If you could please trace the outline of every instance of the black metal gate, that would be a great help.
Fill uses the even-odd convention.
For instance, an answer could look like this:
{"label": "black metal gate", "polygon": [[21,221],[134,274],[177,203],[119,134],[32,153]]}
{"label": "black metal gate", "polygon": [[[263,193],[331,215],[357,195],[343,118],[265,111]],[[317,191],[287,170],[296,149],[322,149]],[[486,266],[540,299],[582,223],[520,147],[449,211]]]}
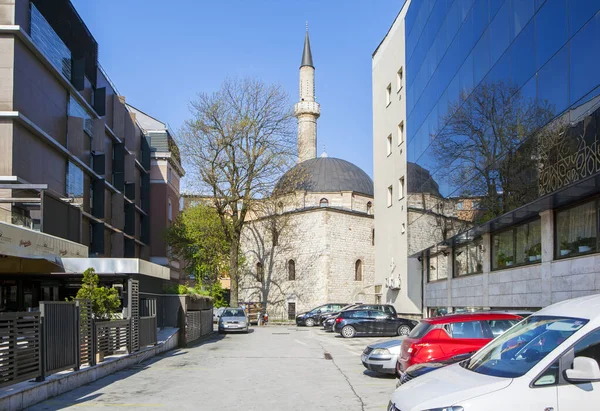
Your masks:
{"label": "black metal gate", "polygon": [[42,380],[47,374],[71,368],[75,369],[79,369],[80,364],[79,321],[79,304],[76,302],[40,302],[40,313],[42,328]]}

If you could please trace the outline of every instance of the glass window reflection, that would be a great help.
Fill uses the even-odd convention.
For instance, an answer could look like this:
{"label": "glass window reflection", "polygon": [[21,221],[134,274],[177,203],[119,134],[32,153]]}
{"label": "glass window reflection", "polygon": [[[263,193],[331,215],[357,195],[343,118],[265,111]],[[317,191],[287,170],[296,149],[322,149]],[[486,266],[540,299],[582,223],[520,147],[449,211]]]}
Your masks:
{"label": "glass window reflection", "polygon": [[570,43],[570,89],[570,102],[574,103],[600,84],[600,76],[597,75],[600,64],[600,55],[597,51],[591,52],[590,48],[593,41],[593,39],[600,40],[600,15],[597,15],[582,28],[573,38]]}
{"label": "glass window reflection", "polygon": [[540,70],[538,78],[538,99],[541,101],[548,101],[553,107],[555,114],[560,113],[569,106],[569,101],[568,56],[568,46],[565,46]]}
{"label": "glass window reflection", "polygon": [[555,53],[564,45],[567,39],[567,23],[566,4],[565,0],[547,0],[537,14],[535,19],[536,35],[536,51],[538,68],[542,67],[551,57]]}

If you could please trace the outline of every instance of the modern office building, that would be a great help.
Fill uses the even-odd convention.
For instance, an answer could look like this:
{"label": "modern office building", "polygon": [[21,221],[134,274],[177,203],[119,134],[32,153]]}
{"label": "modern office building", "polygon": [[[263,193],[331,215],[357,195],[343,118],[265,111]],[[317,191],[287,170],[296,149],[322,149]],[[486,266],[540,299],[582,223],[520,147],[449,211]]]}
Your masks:
{"label": "modern office building", "polygon": [[137,275],[145,278],[144,285],[153,283],[149,289],[160,290],[160,284],[169,277],[168,269],[146,262],[151,256],[151,187],[151,149],[143,130],[136,119],[136,112],[127,108],[124,97],[120,95],[98,62],[98,45],[69,0],[17,0],[0,3],[0,166],[0,219],[10,224],[24,226],[23,230],[34,231],[85,246],[76,250],[81,254],[87,250],[90,255],[79,255],[76,263],[61,258],[64,250],[50,247],[51,241],[38,240],[49,249],[47,255],[55,254],[56,266],[37,272],[41,277],[36,280],[6,277],[7,271],[2,270],[1,294],[30,294],[30,304],[19,304],[20,310],[34,305],[43,293],[39,287],[47,285],[61,287],[61,295],[52,295],[53,299],[63,298],[64,287],[77,287],[76,280],[81,268],[94,267],[100,275]]}
{"label": "modern office building", "polygon": [[185,174],[181,163],[180,152],[172,133],[167,124],[128,104],[128,109],[135,114],[135,118],[150,146],[151,161],[150,174],[150,213],[152,217],[150,225],[150,261],[154,263],[169,267],[171,280],[178,282],[184,279],[181,272],[181,262],[170,255],[170,251],[164,236],[166,230],[179,214],[180,208],[180,180]]}
{"label": "modern office building", "polygon": [[[599,115],[600,74],[594,70],[598,57],[589,50],[600,41],[600,3],[574,0],[422,1],[406,3],[373,59],[375,196],[386,196],[385,188],[400,176],[389,170],[413,163],[430,172],[430,179],[421,186],[437,184],[441,198],[454,201],[458,218],[471,221],[444,239],[435,238],[432,245],[417,251],[399,241],[383,246],[417,263],[407,265],[407,278],[423,278],[423,311],[425,315],[468,309],[505,308],[537,308],[565,299],[600,291],[598,204],[600,162],[596,121]],[[404,144],[403,157],[379,165],[377,159],[385,149],[385,134],[396,120],[388,112],[397,104],[394,93],[398,70],[402,69],[405,93]],[[377,231],[376,262],[392,253],[378,250],[382,233]],[[387,223],[401,231],[404,220],[390,216]],[[418,219],[407,223],[407,232],[417,228]],[[377,209],[376,231],[378,224],[382,211]],[[426,210],[435,214],[437,205]],[[409,172],[405,184],[411,185]],[[469,203],[473,209],[464,213]]]}

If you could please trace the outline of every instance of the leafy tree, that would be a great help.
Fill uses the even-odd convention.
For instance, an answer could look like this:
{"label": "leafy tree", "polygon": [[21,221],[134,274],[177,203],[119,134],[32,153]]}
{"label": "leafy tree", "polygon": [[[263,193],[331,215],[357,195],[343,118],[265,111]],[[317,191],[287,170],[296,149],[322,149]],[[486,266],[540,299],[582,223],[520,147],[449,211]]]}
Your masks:
{"label": "leafy tree", "polygon": [[[219,275],[227,271],[230,246],[224,231],[222,223],[215,208],[204,204],[200,204],[183,210],[167,230],[166,235],[167,242],[171,247],[173,253],[184,261],[184,269],[190,273],[199,284],[203,284],[210,288],[218,281]],[[224,221],[225,226],[231,225],[229,221]]]}
{"label": "leafy tree", "polygon": [[210,197],[221,222],[221,227],[229,245],[229,272],[231,280],[231,306],[238,306],[238,270],[240,258],[240,237],[253,202],[270,194],[282,174],[291,167],[296,158],[296,146],[293,115],[287,94],[280,86],[269,85],[254,79],[226,80],[216,93],[199,93],[197,100],[191,103],[192,118],[186,121],[181,133],[181,146],[189,176],[201,193]]}
{"label": "leafy tree", "polygon": [[92,310],[94,317],[99,320],[110,320],[113,314],[119,311],[121,304],[117,289],[99,286],[99,278],[94,269],[93,268],[89,268],[83,272],[82,285],[76,295],[76,299],[88,299],[92,301]]}
{"label": "leafy tree", "polygon": [[539,158],[537,140],[534,134],[553,117],[553,107],[546,102],[540,102],[527,97],[516,87],[502,81],[480,85],[472,91],[463,91],[458,100],[449,104],[447,115],[440,124],[441,128],[432,136],[432,151],[439,170],[443,170],[451,186],[455,188],[455,195],[477,197],[481,208],[485,210],[484,220],[488,220],[511,210],[538,196],[535,184]]}

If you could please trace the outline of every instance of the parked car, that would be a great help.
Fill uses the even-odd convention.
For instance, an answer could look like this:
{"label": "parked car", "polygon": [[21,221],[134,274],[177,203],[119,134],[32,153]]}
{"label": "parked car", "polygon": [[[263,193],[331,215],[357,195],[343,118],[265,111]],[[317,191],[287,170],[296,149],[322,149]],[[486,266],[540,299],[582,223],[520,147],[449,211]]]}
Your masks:
{"label": "parked car", "polygon": [[249,329],[249,321],[247,317],[246,312],[241,308],[226,308],[222,313],[219,319],[218,326],[218,332],[223,333],[227,331],[241,331],[247,333]]}
{"label": "parked car", "polygon": [[345,338],[351,338],[357,335],[363,334],[384,336],[395,335],[408,335],[413,328],[417,325],[418,321],[401,318],[398,318],[394,315],[386,313],[382,311],[362,309],[362,308],[341,312],[335,319],[334,331],[341,334]]}
{"label": "parked car", "polygon": [[361,306],[363,304],[357,303],[355,304],[347,305],[340,310],[329,314],[322,321],[322,325],[325,330],[331,332],[333,331],[333,324],[335,323],[335,319],[340,313],[341,312],[353,309],[355,309]]}
{"label": "parked car", "polygon": [[426,363],[422,363],[416,364],[406,369],[402,376],[398,378],[397,387],[413,379],[430,372],[438,369],[458,362],[463,361],[471,357],[472,353],[466,353],[457,355],[446,360]]}
{"label": "parked car", "polygon": [[225,307],[222,307],[218,308],[213,308],[213,323],[217,323],[219,319],[220,316],[225,309]]}
{"label": "parked car", "polygon": [[515,314],[501,313],[479,313],[456,314],[439,317],[424,319],[413,329],[408,337],[403,340],[397,363],[397,371],[400,377],[411,365],[435,361],[442,361],[458,355],[476,351],[520,321],[521,317]]}
{"label": "parked car", "polygon": [[479,410],[493,411],[516,410],[533,410],[586,411],[597,410],[600,402],[600,294],[560,302],[545,308],[525,319],[475,353],[470,359],[442,368],[402,385],[393,392],[388,411],[438,410],[466,411]]}
{"label": "parked car", "polygon": [[[346,311],[350,309],[357,309],[376,310],[384,312],[397,317],[397,312],[393,306],[388,304],[357,304],[355,305],[346,307],[341,311]],[[324,329],[329,332],[334,332],[335,319],[339,313],[335,313],[335,315],[332,315],[324,320],[323,325]]]}
{"label": "parked car", "polygon": [[321,323],[321,320],[328,316],[331,313],[339,311],[344,307],[350,305],[345,303],[329,303],[317,307],[307,312],[299,314],[296,318],[296,324],[299,326],[303,326],[303,325],[311,327]]}
{"label": "parked car", "polygon": [[395,374],[397,358],[399,354],[402,341],[402,339],[394,339],[378,343],[372,344],[366,347],[361,356],[362,365],[369,370],[380,373]]}

